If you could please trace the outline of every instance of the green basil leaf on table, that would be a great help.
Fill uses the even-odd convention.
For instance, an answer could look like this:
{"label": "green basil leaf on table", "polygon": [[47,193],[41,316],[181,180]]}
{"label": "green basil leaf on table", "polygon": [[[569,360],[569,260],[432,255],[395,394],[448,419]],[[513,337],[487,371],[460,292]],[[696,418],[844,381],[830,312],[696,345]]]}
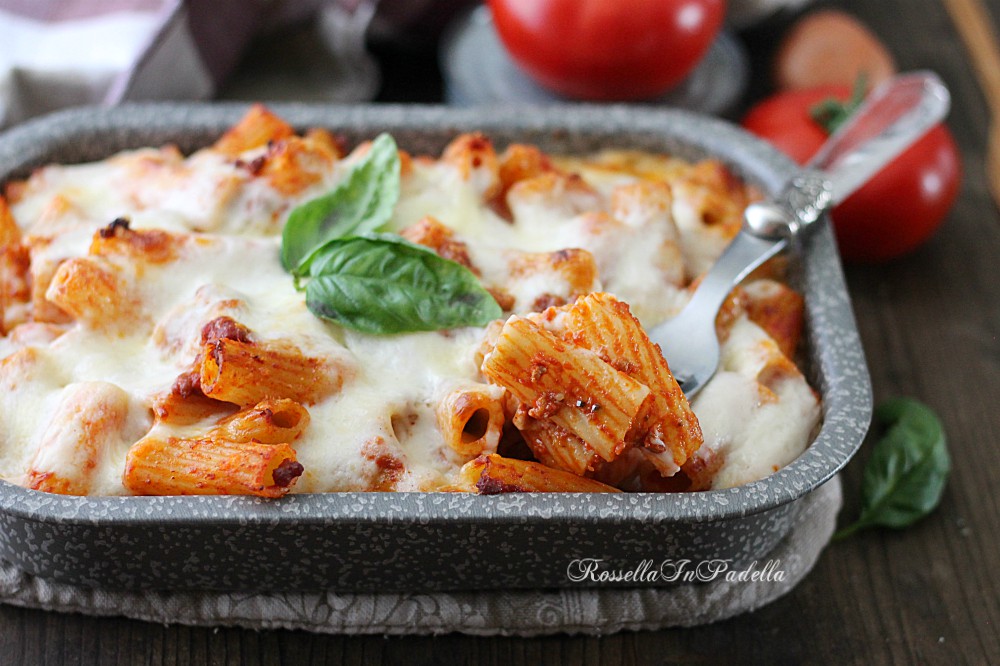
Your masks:
{"label": "green basil leaf on table", "polygon": [[297,277],[305,276],[317,253],[327,242],[346,236],[374,231],[389,221],[399,197],[400,165],[396,143],[390,135],[382,133],[372,143],[369,151],[331,192],[300,205],[289,214],[282,236],[281,259],[283,267]]}
{"label": "green basil leaf on table", "polygon": [[389,234],[369,234],[329,241],[316,255],[309,267],[309,281],[305,289],[307,307],[317,316],[365,333],[382,334],[438,330],[466,326],[482,326],[501,316],[502,310],[491,295],[483,288],[474,274],[458,263],[445,259],[428,249]]}
{"label": "green basil leaf on table", "polygon": [[861,514],[856,522],[838,532],[833,538],[843,538],[863,528],[880,525],[899,529],[910,525],[932,512],[940,501],[950,469],[950,459],[942,426],[938,418],[930,408],[915,400],[907,398],[897,398],[882,403],[875,411],[876,420],[890,428],[876,445],[863,473],[863,506]]}

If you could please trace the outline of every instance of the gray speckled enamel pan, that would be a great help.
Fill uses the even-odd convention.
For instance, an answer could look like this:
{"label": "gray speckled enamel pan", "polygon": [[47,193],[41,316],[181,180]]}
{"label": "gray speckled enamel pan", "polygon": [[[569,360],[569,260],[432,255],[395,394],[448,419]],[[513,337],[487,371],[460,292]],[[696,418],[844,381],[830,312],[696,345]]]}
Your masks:
{"label": "gray speckled enamel pan", "polygon": [[[870,421],[872,390],[831,232],[827,226],[808,241],[795,279],[807,298],[807,373],[823,399],[824,417],[821,432],[802,456],[769,478],[734,489],[687,494],[527,494],[492,496],[410,493],[293,495],[274,502],[242,497],[66,497],[47,494],[0,482],[0,556],[35,574],[78,584],[111,587],[374,591],[576,586],[567,577],[567,565],[576,558],[601,558],[612,568],[631,569],[644,560],[725,558],[742,564],[763,557],[784,535],[802,499],[841,469],[859,447]],[[727,123],[678,111],[578,106],[537,109],[449,109],[434,107],[331,107],[274,105],[275,110],[299,127],[327,126],[356,141],[387,130],[409,151],[436,154],[457,131],[480,129],[501,145],[515,141],[536,143],[551,152],[583,152],[605,147],[627,147],[665,151],[691,159],[711,155],[725,160],[744,178],[771,193],[784,183],[794,167],[774,150]],[[246,106],[185,104],[62,112],[24,125],[0,136],[0,182],[25,175],[34,167],[51,162],[69,163],[98,159],[122,149],[173,142],[187,152],[212,141],[244,113]]]}

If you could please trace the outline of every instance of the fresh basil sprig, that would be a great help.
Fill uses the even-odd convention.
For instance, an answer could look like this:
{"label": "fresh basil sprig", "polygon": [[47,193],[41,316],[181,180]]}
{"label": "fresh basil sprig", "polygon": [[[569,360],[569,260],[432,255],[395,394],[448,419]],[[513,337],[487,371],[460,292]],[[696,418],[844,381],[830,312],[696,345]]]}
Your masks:
{"label": "fresh basil sprig", "polygon": [[438,330],[463,326],[483,326],[502,315],[501,308],[468,268],[394,235],[372,233],[390,221],[399,196],[400,164],[395,140],[385,133],[375,139],[370,149],[334,190],[291,211],[282,236],[281,263],[294,276],[296,287],[302,291],[301,280],[309,278],[304,288],[307,307],[317,316],[365,333],[382,334]]}
{"label": "fresh basil sprig", "polygon": [[911,398],[897,398],[880,404],[875,413],[876,419],[890,428],[876,445],[863,473],[863,509],[857,521],[834,535],[834,539],[841,539],[861,529],[877,525],[899,528],[908,526],[932,512],[940,501],[950,469],[950,459],[942,426],[934,412],[927,406]]}
{"label": "fresh basil sprig", "polygon": [[305,289],[307,307],[318,316],[366,333],[382,334],[437,330],[462,326],[483,326],[502,315],[501,308],[470,271],[460,264],[443,258],[427,248],[407,242],[398,236],[383,234],[367,234],[328,242],[309,266],[310,279]]}
{"label": "fresh basil sprig", "polygon": [[373,141],[368,153],[355,165],[336,188],[327,194],[311,200],[293,209],[289,215],[282,236],[281,259],[283,267],[298,278],[308,274],[309,265],[327,242],[350,235],[374,231],[389,221],[399,197],[400,165],[396,143],[390,135],[382,133]]}

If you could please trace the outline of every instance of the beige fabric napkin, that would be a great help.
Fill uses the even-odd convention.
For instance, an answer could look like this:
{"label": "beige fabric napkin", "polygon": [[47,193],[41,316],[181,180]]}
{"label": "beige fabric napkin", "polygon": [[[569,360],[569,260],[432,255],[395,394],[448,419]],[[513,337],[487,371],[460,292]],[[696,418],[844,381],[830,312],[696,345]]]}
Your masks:
{"label": "beige fabric napkin", "polygon": [[706,624],[760,608],[792,590],[812,568],[832,534],[841,504],[841,482],[837,477],[807,497],[788,535],[774,550],[751,568],[758,573],[758,580],[727,580],[722,574],[709,582],[687,583],[668,588],[525,590],[420,594],[250,593],[123,591],[81,588],[35,578],[0,560],[0,602],[26,607],[103,616],[121,616],[167,624],[235,626],[258,629],[286,628],[338,634],[435,634],[455,632],[477,635],[533,636],[558,633],[592,634]]}

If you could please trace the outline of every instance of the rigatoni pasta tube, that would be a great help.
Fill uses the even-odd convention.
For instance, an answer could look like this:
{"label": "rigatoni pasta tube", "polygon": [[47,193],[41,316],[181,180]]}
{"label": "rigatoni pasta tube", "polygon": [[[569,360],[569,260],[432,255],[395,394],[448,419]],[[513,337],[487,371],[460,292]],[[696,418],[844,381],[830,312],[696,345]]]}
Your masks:
{"label": "rigatoni pasta tube", "polygon": [[303,471],[302,465],[297,462],[295,451],[287,444],[266,444],[258,442],[231,442],[223,439],[162,437],[152,433],[135,444],[128,450],[122,484],[132,493],[138,495],[188,495],[221,494],[255,495],[265,497],[278,497],[286,494]]}
{"label": "rigatoni pasta tube", "polygon": [[200,364],[195,364],[194,368],[179,375],[170,389],[153,396],[151,407],[157,423],[169,423],[175,425],[192,424],[210,417],[232,412],[234,405],[207,397],[202,393],[200,385]]}
{"label": "rigatoni pasta tube", "polygon": [[6,198],[0,193],[0,247],[4,247],[13,244],[18,244],[21,240],[21,232],[12,214]]}
{"label": "rigatoni pasta tube", "polygon": [[525,318],[513,316],[506,322],[491,353],[484,360],[481,371],[495,383],[506,388],[523,404],[529,406],[528,415],[539,420],[550,420],[584,440],[605,460],[611,461],[626,448],[643,424],[651,397],[649,389],[604,361],[594,352],[564,341]]}
{"label": "rigatoni pasta tube", "polygon": [[535,146],[527,144],[512,144],[507,147],[499,158],[498,163],[499,177],[505,194],[508,189],[516,182],[537,176],[543,173],[554,169],[548,156]]}
{"label": "rigatoni pasta tube", "polygon": [[64,389],[62,397],[43,436],[27,473],[27,487],[46,492],[73,495],[88,495],[91,489],[91,478],[107,447],[120,438],[128,416],[129,400],[127,393],[115,384],[94,381],[71,384]]}
{"label": "rigatoni pasta tube", "polygon": [[222,419],[210,432],[210,436],[234,442],[247,442],[254,441],[266,444],[290,443],[298,439],[308,424],[310,418],[306,408],[291,399],[263,400],[254,406]]}
{"label": "rigatoni pasta tube", "polygon": [[[73,317],[57,305],[47,299],[47,294],[55,276],[61,265],[62,261],[39,255],[33,247],[29,244],[29,262],[28,281],[30,285],[30,305],[31,319],[35,322],[44,322],[58,324],[73,322]],[[40,246],[42,242],[36,242],[34,246]]]}
{"label": "rigatoni pasta tube", "polygon": [[493,394],[497,389],[483,385],[474,387],[467,387],[450,392],[439,404],[437,410],[438,423],[445,441],[450,447],[463,456],[471,456],[495,452],[502,433],[505,417],[501,401]]}
{"label": "rigatoni pasta tube", "polygon": [[540,311],[550,306],[561,306],[584,294],[591,292],[600,285],[597,265],[592,254],[586,250],[569,248],[552,252],[530,252],[510,251],[506,253],[510,275],[507,287],[519,296],[515,306],[518,310]]}
{"label": "rigatoni pasta tube", "polygon": [[662,460],[651,461],[664,471],[676,470],[704,442],[699,423],[657,346],[651,342],[639,322],[630,312],[627,304],[606,293],[593,293],[579,299],[567,309],[563,322],[566,330],[565,336],[574,342],[594,351],[651,390],[652,400],[649,429],[643,445],[655,453],[670,450],[675,464],[668,469],[662,466]]}
{"label": "rigatoni pasta tube", "polygon": [[98,257],[78,257],[63,262],[55,272],[45,294],[46,299],[77,319],[92,327],[110,326],[123,327],[135,320],[138,306],[127,297],[127,285],[115,269]]}
{"label": "rigatoni pasta tube", "polygon": [[263,147],[269,142],[277,141],[294,135],[294,130],[290,125],[260,104],[254,104],[238,123],[225,132],[221,138],[212,147],[219,152],[231,157],[236,157],[245,151],[256,148]]}
{"label": "rigatoni pasta tube", "polygon": [[535,420],[528,417],[520,420],[515,419],[515,423],[526,443],[540,462],[551,467],[564,470],[579,475],[595,470],[601,465],[602,461],[594,449],[578,437],[552,422]]}
{"label": "rigatoni pasta tube", "polygon": [[442,154],[441,161],[453,165],[457,170],[463,180],[469,181],[485,200],[490,199],[500,191],[499,169],[497,157],[491,141],[485,136],[476,132],[459,135],[448,144]]}
{"label": "rigatoni pasta tube", "polygon": [[273,188],[280,193],[287,196],[297,195],[320,180],[324,173],[328,173],[333,163],[336,159],[336,155],[325,142],[292,136],[275,142],[270,145],[258,175],[267,178]]}
{"label": "rigatoni pasta tube", "polygon": [[776,342],[785,356],[793,359],[801,336],[804,318],[804,300],[802,296],[782,283],[768,279],[761,279],[742,285],[746,298],[746,310],[750,319],[768,333]]}
{"label": "rigatoni pasta tube", "polygon": [[8,334],[8,306],[12,305],[17,297],[28,297],[28,293],[17,293],[21,291],[29,292],[26,279],[30,263],[26,247],[21,244],[21,232],[15,221],[5,198],[0,194],[0,336]]}
{"label": "rigatoni pasta tube", "polygon": [[486,495],[517,492],[600,492],[617,493],[622,491],[600,482],[548,467],[540,463],[504,457],[494,454],[479,457],[465,465],[460,472],[461,487],[469,489],[474,488],[477,493]]}
{"label": "rigatoni pasta tube", "polygon": [[28,248],[18,243],[0,246],[0,335],[6,335],[9,330],[26,321],[31,313],[27,305],[31,299],[30,260]]}
{"label": "rigatoni pasta tube", "polygon": [[771,338],[766,332],[759,328],[747,318],[743,317],[734,321],[734,330],[741,329],[745,338],[756,338],[756,343],[750,348],[724,351],[721,363],[724,368],[749,377],[754,377],[761,387],[771,399],[776,399],[774,393],[781,382],[790,379],[801,379],[801,372],[795,365],[782,351],[778,342]]}
{"label": "rigatoni pasta tube", "polygon": [[289,346],[220,339],[205,345],[200,371],[200,386],[206,396],[245,407],[254,405],[266,398],[288,398],[300,403],[311,404],[338,390],[342,381],[337,369],[323,359],[305,356],[296,348]]}
{"label": "rigatoni pasta tube", "polygon": [[94,234],[89,251],[93,256],[127,258],[138,265],[147,264],[162,264],[174,261],[190,237],[157,229],[131,229],[129,218],[119,217]]}
{"label": "rigatoni pasta tube", "polygon": [[467,244],[455,238],[454,231],[432,216],[425,216],[416,223],[401,230],[400,235],[410,242],[428,247],[441,257],[459,263],[478,275],[480,271],[473,264],[470,258]]}

